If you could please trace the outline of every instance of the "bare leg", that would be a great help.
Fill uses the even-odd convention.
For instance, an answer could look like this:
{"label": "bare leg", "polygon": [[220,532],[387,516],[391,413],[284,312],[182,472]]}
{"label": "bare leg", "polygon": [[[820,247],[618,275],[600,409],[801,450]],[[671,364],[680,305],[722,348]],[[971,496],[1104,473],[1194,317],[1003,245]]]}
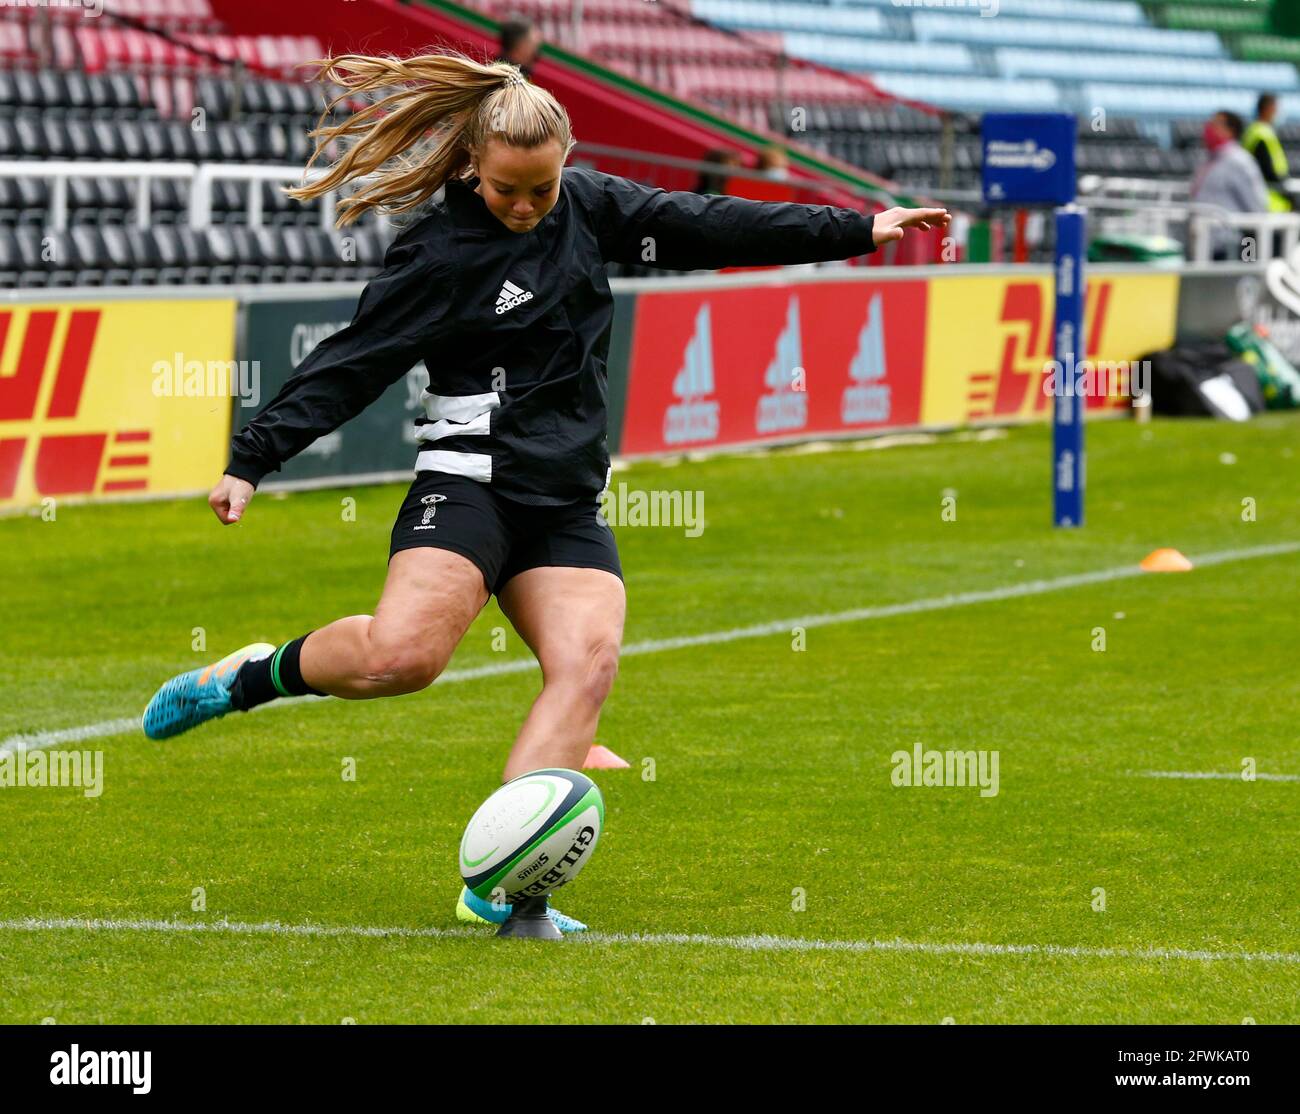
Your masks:
{"label": "bare leg", "polygon": [[417,548],[397,552],[390,562],[387,580],[374,616],[360,615],[343,618],[313,632],[303,644],[300,663],[304,680],[317,690],[348,699],[364,699],[413,692],[427,687],[442,672],[463,635],[489,598],[480,569],[461,554],[434,548]]}
{"label": "bare leg", "polygon": [[596,569],[545,567],[530,569],[512,578],[499,594],[502,609],[538,659],[543,671],[543,687],[523,724],[506,765],[503,780],[546,767],[580,768],[594,740],[600,711],[615,678],[626,610],[624,583],[611,573]]}

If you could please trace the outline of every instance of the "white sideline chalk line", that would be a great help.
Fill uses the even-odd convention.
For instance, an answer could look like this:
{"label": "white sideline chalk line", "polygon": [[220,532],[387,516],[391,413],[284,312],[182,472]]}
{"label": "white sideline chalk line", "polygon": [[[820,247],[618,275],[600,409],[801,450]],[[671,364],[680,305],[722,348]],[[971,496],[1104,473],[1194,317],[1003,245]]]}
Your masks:
{"label": "white sideline chalk line", "polygon": [[141,729],[141,717],[117,719],[79,727],[10,736],[0,743],[0,754],[8,753],[21,745],[29,749],[36,749],[120,734]]}
{"label": "white sideline chalk line", "polygon": [[[888,952],[942,955],[1020,956],[1224,962],[1228,961],[1300,964],[1300,952],[1237,952],[1163,948],[1100,947],[1040,944],[938,943],[901,940],[827,940],[767,935],[743,935],[604,933],[595,931],[568,937],[570,941],[588,946],[608,945],[701,946],[746,951],[822,951],[860,953]],[[228,921],[198,922],[136,919],[26,918],[0,921],[0,931],[31,932],[64,931],[168,933],[424,939],[455,939],[486,938],[482,928],[399,927],[302,924]]]}
{"label": "white sideline chalk line", "polygon": [[[996,588],[863,608],[772,621],[754,625],[692,635],[630,643],[621,649],[621,658],[787,633],[794,627],[810,628],[873,620],[1008,600],[1147,575],[1137,564]],[[0,741],[0,755],[21,747],[36,749],[140,730],[139,718],[123,718],[80,727],[14,735]],[[1286,542],[1251,548],[1230,550],[1193,557],[1193,564],[1200,567],[1300,552],[1300,542]],[[530,657],[443,673],[434,684],[453,683],[537,670],[537,662]],[[262,708],[284,707],[299,700],[279,700]]]}
{"label": "white sideline chalk line", "polygon": [[1232,780],[1239,781],[1262,780],[1284,782],[1300,782],[1300,775],[1256,772],[1251,779],[1243,778],[1240,772],[1196,771],[1140,771],[1129,775],[1137,777],[1165,779],[1206,780]]}

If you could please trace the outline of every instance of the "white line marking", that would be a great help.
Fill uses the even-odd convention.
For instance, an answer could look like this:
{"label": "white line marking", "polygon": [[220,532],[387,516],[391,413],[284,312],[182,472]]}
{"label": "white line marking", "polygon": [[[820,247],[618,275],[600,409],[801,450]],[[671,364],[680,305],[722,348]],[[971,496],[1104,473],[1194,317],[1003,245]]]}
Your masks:
{"label": "white line marking", "polygon": [[1261,773],[1254,774],[1252,779],[1243,778],[1241,772],[1224,772],[1210,771],[1206,772],[1186,771],[1141,771],[1129,775],[1139,777],[1165,779],[1208,780],[1228,780],[1243,781],[1256,780],[1286,782],[1300,782],[1300,775]]}
{"label": "white line marking", "polygon": [[36,749],[107,736],[121,734],[141,729],[141,717],[123,718],[80,727],[15,735],[6,738],[0,745],[0,754],[8,753],[21,745],[29,749]]}
{"label": "white line marking", "polygon": [[[1104,947],[1036,944],[941,943],[900,940],[826,940],[764,935],[715,936],[704,934],[636,934],[591,932],[568,937],[571,942],[587,945],[698,946],[747,951],[822,951],[860,953],[889,952],[941,955],[1028,956],[1117,959],[1300,964],[1300,953],[1268,951],[1258,952],[1215,951],[1157,947],[1149,948]],[[65,931],[203,934],[434,939],[490,938],[482,928],[394,927],[229,921],[195,922],[140,919],[28,918],[0,921],[0,931],[29,932]]]}
{"label": "white line marking", "polygon": [[971,955],[988,956],[1029,955],[1055,957],[1153,960],[1236,961],[1300,964],[1300,953],[1280,952],[1231,952],[1194,950],[1174,948],[1135,948],[1032,944],[943,943],[909,941],[898,939],[881,941],[823,940],[769,936],[712,936],[701,934],[606,934],[591,932],[575,938],[591,943],[713,946],[739,950],[772,951],[900,952],[939,955]]}
{"label": "white line marking", "polygon": [[[631,643],[621,649],[622,658],[788,633],[794,626],[809,628],[875,620],[1020,598],[1147,575],[1138,565],[1132,565],[994,588],[864,608],[777,620],[728,630]],[[0,742],[0,755],[21,745],[33,749],[140,730],[139,719],[126,718],[80,727],[9,736]],[[438,677],[437,684],[455,683],[537,670],[536,660],[529,658],[449,671]],[[1291,542],[1211,553],[1191,558],[1200,567],[1300,552],[1300,542]],[[284,707],[296,701],[280,700],[263,707],[270,708]]]}
{"label": "white line marking", "polygon": [[207,922],[189,922],[155,919],[47,918],[22,918],[0,921],[0,931],[33,932],[72,930],[76,931],[201,934],[274,935],[316,937],[421,938],[470,938],[481,934],[481,930],[469,927],[447,929],[432,927],[423,928],[306,924],[286,924],[278,922],[240,922],[223,919]]}

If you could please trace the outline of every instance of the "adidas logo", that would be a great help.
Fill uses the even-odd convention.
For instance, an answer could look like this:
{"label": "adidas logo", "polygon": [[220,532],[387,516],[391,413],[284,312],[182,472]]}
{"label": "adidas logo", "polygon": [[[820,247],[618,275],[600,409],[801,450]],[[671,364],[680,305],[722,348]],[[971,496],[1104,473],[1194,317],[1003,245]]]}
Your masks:
{"label": "adidas logo", "polygon": [[663,426],[663,440],[666,445],[715,440],[718,436],[720,404],[716,398],[706,397],[714,392],[715,379],[711,329],[710,303],[705,302],[696,315],[694,331],[685,349],[682,366],[675,375],[672,386],[677,401],[666,409]]}
{"label": "adidas logo", "polygon": [[497,300],[495,311],[498,316],[534,298],[532,292],[523,290],[508,280],[504,283]]}

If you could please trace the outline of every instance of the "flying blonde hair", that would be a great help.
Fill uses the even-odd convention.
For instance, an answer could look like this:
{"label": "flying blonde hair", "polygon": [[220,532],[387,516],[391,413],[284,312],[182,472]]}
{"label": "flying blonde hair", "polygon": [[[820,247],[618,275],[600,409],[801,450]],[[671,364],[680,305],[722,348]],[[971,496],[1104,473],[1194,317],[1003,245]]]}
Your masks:
{"label": "flying blonde hair", "polygon": [[[456,52],[441,51],[405,58],[348,54],[319,61],[317,77],[345,88],[331,103],[310,135],[318,141],[307,167],[311,168],[337,140],[342,151],[323,175],[305,185],[284,189],[287,195],[306,202],[358,179],[367,179],[356,192],[339,200],[337,225],[347,226],[371,209],[397,215],[420,205],[451,179],[468,175],[474,155],[493,137],[515,147],[530,148],[558,139],[567,157],[574,144],[568,113],[549,92],[531,83],[510,63],[480,63]],[[356,93],[370,93],[391,88],[395,90],[360,109],[339,124],[326,124],[334,109]]]}

